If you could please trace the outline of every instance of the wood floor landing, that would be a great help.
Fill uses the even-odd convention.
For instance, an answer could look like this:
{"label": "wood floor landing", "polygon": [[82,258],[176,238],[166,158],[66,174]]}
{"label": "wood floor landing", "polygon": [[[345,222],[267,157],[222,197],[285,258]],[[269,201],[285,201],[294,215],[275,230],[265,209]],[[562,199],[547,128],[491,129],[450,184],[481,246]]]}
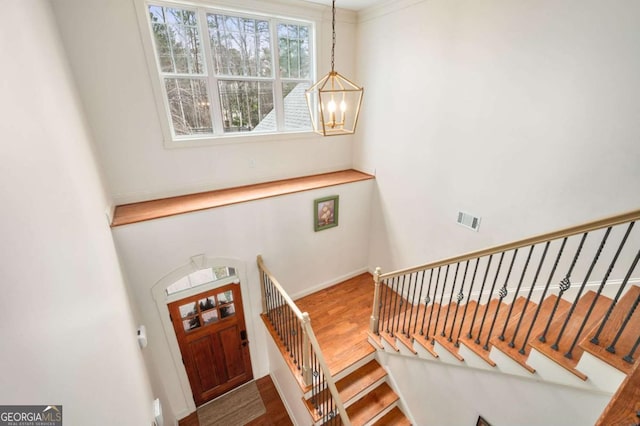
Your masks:
{"label": "wood floor landing", "polygon": [[374,282],[371,274],[365,273],[336,285],[304,297],[295,301],[300,310],[309,313],[312,326],[332,375],[336,374],[348,367],[355,362],[375,352],[375,348],[366,340],[374,293]]}

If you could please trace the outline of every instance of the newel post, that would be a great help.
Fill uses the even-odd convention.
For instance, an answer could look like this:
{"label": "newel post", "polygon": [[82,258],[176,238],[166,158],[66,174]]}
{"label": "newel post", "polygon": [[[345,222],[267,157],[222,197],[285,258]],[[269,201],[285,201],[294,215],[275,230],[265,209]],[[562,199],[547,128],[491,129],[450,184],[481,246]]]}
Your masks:
{"label": "newel post", "polygon": [[310,326],[310,315],[306,312],[302,312],[302,332],[303,336],[302,355],[302,375],[305,385],[310,386],[312,385],[311,351],[311,346],[308,334],[308,330]]}
{"label": "newel post", "polygon": [[372,313],[370,320],[370,331],[375,334],[378,334],[379,328],[380,302],[380,282],[381,268],[377,267],[374,272],[373,276],[375,285],[374,294]]}
{"label": "newel post", "polygon": [[257,262],[260,278],[261,299],[262,307],[262,313],[267,315],[266,293],[266,289],[265,276],[262,265],[263,265],[263,261],[261,255],[257,255]]}

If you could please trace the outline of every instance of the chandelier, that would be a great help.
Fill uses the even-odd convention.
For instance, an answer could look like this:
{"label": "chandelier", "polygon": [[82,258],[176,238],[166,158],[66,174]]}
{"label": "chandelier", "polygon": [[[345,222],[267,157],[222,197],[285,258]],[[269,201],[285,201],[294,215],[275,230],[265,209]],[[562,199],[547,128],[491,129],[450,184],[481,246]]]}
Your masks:
{"label": "chandelier", "polygon": [[335,0],[332,0],[332,38],[331,61],[331,71],[308,89],[305,93],[314,132],[324,136],[329,136],[353,134],[356,128],[364,89],[335,71],[335,55],[336,33],[335,29],[336,19],[336,13]]}

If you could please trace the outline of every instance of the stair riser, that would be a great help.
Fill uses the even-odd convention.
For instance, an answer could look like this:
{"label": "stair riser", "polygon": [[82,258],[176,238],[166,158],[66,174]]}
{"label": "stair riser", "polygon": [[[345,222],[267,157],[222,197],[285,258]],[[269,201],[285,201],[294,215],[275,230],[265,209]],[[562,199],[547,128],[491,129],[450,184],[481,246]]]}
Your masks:
{"label": "stair riser", "polygon": [[615,393],[626,377],[625,374],[613,367],[603,362],[598,358],[585,351],[581,357],[579,362],[576,368],[587,375],[589,379],[588,380],[596,387],[608,392]]}

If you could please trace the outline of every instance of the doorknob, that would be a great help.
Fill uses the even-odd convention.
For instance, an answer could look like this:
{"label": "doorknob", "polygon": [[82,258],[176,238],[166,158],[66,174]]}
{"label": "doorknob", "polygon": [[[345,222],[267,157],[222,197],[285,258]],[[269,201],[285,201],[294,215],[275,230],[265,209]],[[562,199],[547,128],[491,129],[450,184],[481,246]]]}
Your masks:
{"label": "doorknob", "polygon": [[240,336],[241,340],[246,340],[247,338],[247,334],[246,330],[243,330],[240,332]]}

